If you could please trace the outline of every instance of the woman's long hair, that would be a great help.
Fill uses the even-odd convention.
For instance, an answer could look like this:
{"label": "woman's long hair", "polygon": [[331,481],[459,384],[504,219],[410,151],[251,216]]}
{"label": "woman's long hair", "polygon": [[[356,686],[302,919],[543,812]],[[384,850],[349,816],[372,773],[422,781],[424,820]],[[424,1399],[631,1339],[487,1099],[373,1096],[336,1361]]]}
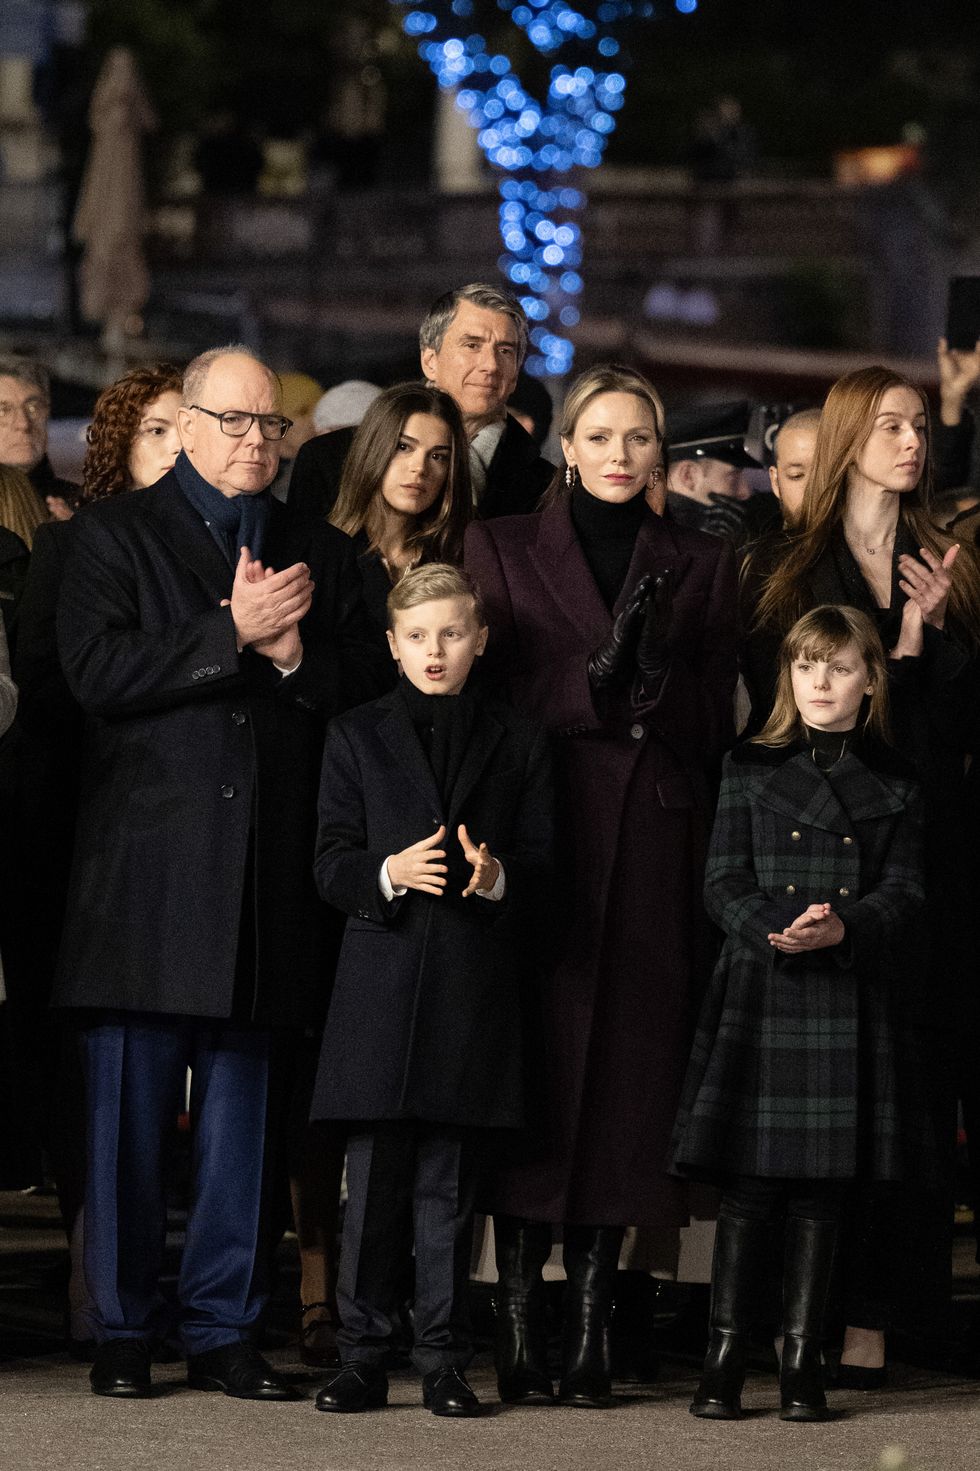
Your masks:
{"label": "woman's long hair", "polygon": [[[663,445],[665,422],[664,405],[657,391],[642,374],[626,366],[612,363],[596,365],[579,375],[570,386],[562,407],[559,429],[560,436],[566,441],[572,439],[579,417],[594,398],[607,393],[628,393],[640,399],[652,412],[658,444]],[[569,493],[566,477],[567,464],[563,462],[556,470],[539,503],[539,509],[544,509],[564,499]]]}
{"label": "woman's long hair", "polygon": [[770,747],[786,746],[804,735],[804,722],[796,704],[792,683],[792,665],[800,657],[810,661],[829,660],[849,643],[855,644],[868,669],[872,693],[863,704],[863,720],[858,720],[862,731],[883,741],[889,740],[889,710],[887,660],[881,639],[873,622],[867,614],[853,607],[823,604],[803,615],[786,634],[779,649],[774,707],[765,726],[754,739],[754,743]]}
{"label": "woman's long hair", "polygon": [[96,400],[92,421],[86,432],[87,448],[83,468],[83,479],[80,500],[86,503],[105,499],[132,488],[129,459],[142,415],[147,406],[165,393],[182,391],[182,375],[179,369],[168,363],[134,368],[105,389]]}
{"label": "woman's long hair", "polygon": [[473,514],[468,445],[459,408],[450,396],[436,388],[410,382],[392,386],[380,393],[368,408],[356,432],[344,465],[337,500],[328,520],[351,537],[364,531],[371,551],[381,551],[386,523],[382,483],[409,418],[414,414],[429,414],[446,422],[451,445],[450,462],[442,492],[430,508],[419,516],[407,543],[413,565],[422,562],[461,563],[464,531]]}
{"label": "woman's long hair", "polygon": [[[926,547],[940,560],[955,540],[935,525],[930,516],[931,466],[928,405],[920,389],[909,380],[881,366],[859,369],[839,379],[830,389],[821,414],[813,462],[802,509],[787,551],[768,579],[756,611],[754,626],[785,630],[805,611],[807,576],[827,550],[834,532],[842,523],[846,499],[848,472],[872,431],[883,395],[892,388],[907,388],[921,400],[927,427],[927,451],[924,471],[917,487],[899,496],[899,524],[906,528],[916,547]],[[973,547],[962,545],[954,568],[948,608],[962,633],[974,642],[980,641],[980,562]]]}

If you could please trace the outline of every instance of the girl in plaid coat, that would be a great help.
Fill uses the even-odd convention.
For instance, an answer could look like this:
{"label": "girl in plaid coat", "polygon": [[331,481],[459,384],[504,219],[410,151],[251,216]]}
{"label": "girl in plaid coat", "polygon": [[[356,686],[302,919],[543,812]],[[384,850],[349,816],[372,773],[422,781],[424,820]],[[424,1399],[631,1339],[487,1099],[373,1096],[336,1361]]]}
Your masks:
{"label": "girl in plaid coat", "polygon": [[900,967],[909,965],[910,917],[923,902],[918,791],[909,766],[883,742],[887,731],[887,677],[883,646],[870,618],[853,608],[821,606],[799,619],[781,644],[775,708],[761,734],[727,756],[706,874],[706,907],[728,936],[703,1006],[674,1136],[676,1169],[723,1184],[712,1276],[711,1336],[702,1381],[690,1410],[703,1418],[739,1418],[749,1332],[764,1294],[774,1223],[785,1217],[783,1293],[782,1418],[792,1420],[826,1419],[820,1352],[822,1322],[844,1189],[855,1178],[891,1180],[907,1177],[913,1150],[889,990]]}

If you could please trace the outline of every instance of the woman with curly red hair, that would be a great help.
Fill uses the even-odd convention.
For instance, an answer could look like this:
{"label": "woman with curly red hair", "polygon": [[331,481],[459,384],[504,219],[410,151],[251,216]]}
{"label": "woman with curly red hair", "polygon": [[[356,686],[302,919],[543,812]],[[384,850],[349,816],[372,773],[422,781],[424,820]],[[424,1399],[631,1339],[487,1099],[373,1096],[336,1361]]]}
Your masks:
{"label": "woman with curly red hair", "polygon": [[152,485],[172,467],[180,450],[175,414],[181,403],[181,372],[176,368],[166,364],[135,368],[100,393],[86,436],[88,447],[84,463],[81,501],[85,503],[105,499],[122,491]]}

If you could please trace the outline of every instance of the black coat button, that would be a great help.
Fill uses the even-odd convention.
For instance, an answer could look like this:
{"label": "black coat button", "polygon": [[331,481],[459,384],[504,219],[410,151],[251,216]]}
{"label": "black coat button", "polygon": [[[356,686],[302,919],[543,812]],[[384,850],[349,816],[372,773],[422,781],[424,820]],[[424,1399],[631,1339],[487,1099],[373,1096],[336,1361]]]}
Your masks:
{"label": "black coat button", "polygon": [[222,798],[229,799],[235,797],[235,787],[231,785],[223,785],[221,788],[221,794]]}
{"label": "black coat button", "polygon": [[246,723],[247,717],[244,711],[237,710],[233,712],[232,717],[233,723],[237,726],[241,726]]}

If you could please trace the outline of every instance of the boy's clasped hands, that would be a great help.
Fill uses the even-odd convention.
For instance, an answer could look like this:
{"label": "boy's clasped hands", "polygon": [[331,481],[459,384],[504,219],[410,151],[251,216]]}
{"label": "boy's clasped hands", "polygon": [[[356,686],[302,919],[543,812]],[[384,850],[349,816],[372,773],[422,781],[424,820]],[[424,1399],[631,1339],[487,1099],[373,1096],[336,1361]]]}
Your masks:
{"label": "boy's clasped hands", "polygon": [[833,911],[829,903],[817,903],[811,905],[782,932],[768,933],[768,941],[772,947],[787,955],[839,945],[845,936],[845,927],[839,916]]}
{"label": "boy's clasped hands", "polygon": [[[394,890],[410,888],[439,897],[445,889],[447,868],[445,863],[446,851],[440,846],[446,835],[446,825],[440,825],[432,835],[389,857],[387,862],[388,876]],[[473,868],[472,876],[462,895],[468,897],[477,891],[488,893],[494,889],[500,873],[500,864],[489,852],[486,843],[475,844],[470,837],[464,823],[457,828],[457,836],[467,861]]]}

